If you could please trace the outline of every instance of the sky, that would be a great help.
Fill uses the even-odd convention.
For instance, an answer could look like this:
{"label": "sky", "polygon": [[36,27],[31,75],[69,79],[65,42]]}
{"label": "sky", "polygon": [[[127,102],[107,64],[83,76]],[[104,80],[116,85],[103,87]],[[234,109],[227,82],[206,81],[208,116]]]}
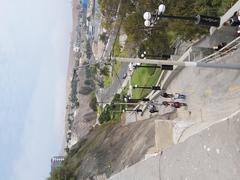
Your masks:
{"label": "sky", "polygon": [[52,156],[59,155],[63,144],[64,134],[64,123],[66,92],[66,84],[70,37],[72,19],[71,8],[71,0],[0,0],[0,91],[0,168],[1,179],[8,180],[42,180],[49,176],[50,168],[50,160]]}

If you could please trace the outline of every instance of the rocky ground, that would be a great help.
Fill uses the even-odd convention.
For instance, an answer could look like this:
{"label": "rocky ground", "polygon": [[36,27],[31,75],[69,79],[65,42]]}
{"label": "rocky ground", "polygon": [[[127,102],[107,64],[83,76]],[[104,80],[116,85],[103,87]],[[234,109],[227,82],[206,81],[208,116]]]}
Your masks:
{"label": "rocky ground", "polygon": [[[94,113],[93,111],[89,106],[90,99],[90,95],[86,95],[78,94],[79,106],[79,107],[77,110],[77,112],[74,123],[74,131],[79,139],[86,135],[96,122],[97,115],[95,111]],[[86,78],[85,71],[84,69],[80,71],[78,75],[80,78],[79,85],[79,89],[84,86],[84,82]]]}
{"label": "rocky ground", "polygon": [[66,161],[66,166],[71,166],[75,171],[75,175],[78,175],[78,179],[85,179],[93,177],[97,175],[105,173],[108,178],[112,173],[116,173],[125,168],[134,164],[144,158],[144,156],[154,145],[154,138],[155,130],[154,121],[150,120],[147,120],[136,123],[128,125],[124,125],[123,123],[115,124],[111,124],[99,127],[97,127],[92,131],[73,147]]}

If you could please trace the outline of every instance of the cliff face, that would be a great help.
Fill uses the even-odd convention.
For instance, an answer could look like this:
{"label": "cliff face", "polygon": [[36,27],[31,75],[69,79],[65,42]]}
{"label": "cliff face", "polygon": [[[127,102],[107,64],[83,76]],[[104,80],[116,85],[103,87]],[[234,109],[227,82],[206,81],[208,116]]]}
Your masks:
{"label": "cliff face", "polygon": [[126,167],[134,164],[144,158],[144,156],[149,149],[154,146],[154,138],[155,132],[154,125],[154,121],[150,120],[147,120],[128,125],[114,124],[104,125],[100,127],[97,127],[90,131],[90,133],[74,146],[70,152],[65,162],[65,166],[67,169],[71,169],[72,173],[80,179],[85,179],[90,178],[96,176],[100,174],[104,174],[108,177],[113,174],[118,172]]}

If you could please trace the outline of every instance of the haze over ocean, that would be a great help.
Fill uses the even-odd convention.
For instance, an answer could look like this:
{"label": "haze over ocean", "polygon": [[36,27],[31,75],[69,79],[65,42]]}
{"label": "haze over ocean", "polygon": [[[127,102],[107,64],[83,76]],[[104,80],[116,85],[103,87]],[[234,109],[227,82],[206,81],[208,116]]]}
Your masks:
{"label": "haze over ocean", "polygon": [[0,0],[0,20],[1,24],[0,33],[0,115],[0,139],[1,149],[0,156],[1,166],[0,171],[1,177],[5,180],[40,180],[44,179],[49,175],[50,167],[50,158],[60,152],[63,140],[64,130],[65,100],[66,82],[70,40],[70,35],[72,24],[71,2],[64,0],[24,0],[20,1],[16,0]]}

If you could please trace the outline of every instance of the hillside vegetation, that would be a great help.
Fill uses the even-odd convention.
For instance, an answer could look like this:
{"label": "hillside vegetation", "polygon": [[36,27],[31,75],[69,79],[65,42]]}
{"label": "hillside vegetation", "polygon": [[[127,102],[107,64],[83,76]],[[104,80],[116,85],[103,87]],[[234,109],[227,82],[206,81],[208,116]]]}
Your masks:
{"label": "hillside vegetation", "polygon": [[143,13],[147,11],[154,12],[162,2],[166,5],[166,10],[165,14],[169,15],[190,16],[194,16],[198,14],[204,15],[215,16],[220,16],[224,14],[237,0],[164,0],[166,1],[156,0],[149,1],[141,0],[99,0],[99,2],[104,19],[103,20],[103,24],[106,29],[110,32],[112,23],[116,20],[116,15],[119,2],[121,2],[121,4],[118,18],[122,18],[122,28],[128,37],[127,41],[126,48],[132,48],[134,45],[138,51],[141,48],[148,51],[148,53],[158,55],[172,53],[172,48],[171,46],[176,39],[176,37],[186,40],[195,39],[203,35],[208,33],[210,27],[196,25],[192,22],[168,19],[160,19],[155,26],[158,28],[146,29],[143,24],[144,24]]}

